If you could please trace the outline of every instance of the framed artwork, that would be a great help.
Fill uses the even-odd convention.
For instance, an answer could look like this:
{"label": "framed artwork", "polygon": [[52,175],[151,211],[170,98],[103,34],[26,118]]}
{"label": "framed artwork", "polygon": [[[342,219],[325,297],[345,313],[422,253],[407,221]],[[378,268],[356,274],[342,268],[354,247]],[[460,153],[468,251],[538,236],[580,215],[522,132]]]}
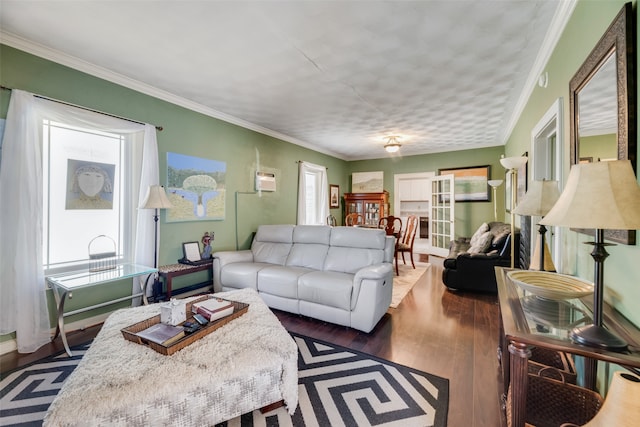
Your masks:
{"label": "framed artwork", "polygon": [[225,216],[225,203],[226,193],[225,189],[226,169],[226,162],[167,152],[167,195],[174,207],[166,210],[166,222],[198,221],[203,220],[223,220]]}
{"label": "framed artwork", "polygon": [[330,184],[330,190],[329,194],[330,198],[329,203],[330,208],[339,208],[340,204],[340,196],[339,187],[338,185],[334,185]]}
{"label": "framed artwork", "polygon": [[352,173],[352,193],[374,193],[383,191],[383,171],[377,171],[375,172],[366,172]]}
{"label": "framed artwork", "polygon": [[65,209],[69,210],[82,209],[113,209],[113,186],[115,178],[115,164],[110,164],[79,160],[75,159],[67,159],[67,187]]}
{"label": "framed artwork", "polygon": [[198,261],[201,259],[199,244],[198,242],[184,242],[183,245],[183,257],[185,260],[193,262]]}
{"label": "framed artwork", "polygon": [[490,201],[490,189],[488,182],[490,175],[490,165],[483,166],[443,169],[439,169],[438,175],[454,175],[455,202],[485,202]]}
{"label": "framed artwork", "polygon": [[[516,192],[517,200],[521,200],[524,196],[527,190],[528,163],[527,161],[517,172],[517,190]],[[510,171],[506,171],[505,176],[505,207],[507,212],[510,213],[512,208],[512,200],[511,180]],[[521,156],[528,156],[528,152],[526,152]]]}

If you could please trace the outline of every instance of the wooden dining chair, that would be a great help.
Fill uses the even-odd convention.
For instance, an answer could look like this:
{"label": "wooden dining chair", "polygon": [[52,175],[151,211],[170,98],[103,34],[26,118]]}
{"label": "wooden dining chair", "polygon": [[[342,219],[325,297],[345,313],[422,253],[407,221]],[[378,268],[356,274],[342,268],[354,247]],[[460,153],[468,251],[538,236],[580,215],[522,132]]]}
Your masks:
{"label": "wooden dining chair", "polygon": [[400,237],[402,233],[402,222],[401,218],[390,215],[390,216],[380,218],[378,224],[378,228],[385,230],[387,236],[395,236],[394,258],[396,259],[396,274],[399,275],[397,264],[397,255],[398,245],[400,241]]}
{"label": "wooden dining chair", "polygon": [[327,225],[334,227],[337,225],[337,221],[334,215],[328,215],[327,218]]}
{"label": "wooden dining chair", "polygon": [[412,266],[415,270],[415,265],[413,257],[413,250],[414,242],[418,224],[418,217],[414,215],[408,216],[406,227],[403,234],[396,245],[395,255],[396,267],[396,272],[399,276],[398,265],[398,254],[401,253],[402,255],[403,263],[406,264],[405,255],[404,255],[407,251],[410,255],[410,258]]}
{"label": "wooden dining chair", "polygon": [[350,226],[363,225],[364,223],[364,218],[361,214],[355,213],[350,213],[352,214],[348,214],[345,218],[345,224],[346,226]]}
{"label": "wooden dining chair", "polygon": [[380,218],[378,224],[378,228],[384,229],[387,235],[399,237],[401,233],[402,229],[402,222],[401,218],[390,215],[390,216]]}

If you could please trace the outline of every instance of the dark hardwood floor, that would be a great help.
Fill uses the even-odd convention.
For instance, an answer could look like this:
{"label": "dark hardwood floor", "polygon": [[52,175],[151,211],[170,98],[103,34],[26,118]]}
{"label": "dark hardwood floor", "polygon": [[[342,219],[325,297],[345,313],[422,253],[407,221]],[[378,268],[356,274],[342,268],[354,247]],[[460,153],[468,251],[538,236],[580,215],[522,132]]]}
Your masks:
{"label": "dark hardwood floor", "polygon": [[[496,354],[499,330],[499,313],[496,295],[449,292],[441,283],[442,259],[432,256],[429,261],[432,266],[404,299],[397,309],[390,308],[374,330],[368,334],[340,326],[279,311],[274,312],[287,330],[331,342],[450,379],[450,391],[448,427],[490,427],[506,425],[500,407],[499,365]],[[4,372],[29,363],[40,358],[64,351],[59,337],[54,342],[29,355],[7,354],[0,357],[0,369]],[[99,331],[99,326],[67,334],[70,345],[79,344],[93,337]]]}

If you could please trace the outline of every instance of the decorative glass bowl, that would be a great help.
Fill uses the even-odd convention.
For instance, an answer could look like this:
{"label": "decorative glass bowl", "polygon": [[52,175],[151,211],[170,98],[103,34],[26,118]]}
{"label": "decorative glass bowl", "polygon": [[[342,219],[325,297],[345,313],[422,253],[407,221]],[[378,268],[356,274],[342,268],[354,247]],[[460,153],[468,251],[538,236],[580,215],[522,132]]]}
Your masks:
{"label": "decorative glass bowl", "polygon": [[576,277],[557,273],[542,271],[520,270],[507,272],[508,277],[515,283],[523,289],[539,297],[554,300],[561,300],[584,297],[592,294],[594,290],[593,283],[587,281]]}

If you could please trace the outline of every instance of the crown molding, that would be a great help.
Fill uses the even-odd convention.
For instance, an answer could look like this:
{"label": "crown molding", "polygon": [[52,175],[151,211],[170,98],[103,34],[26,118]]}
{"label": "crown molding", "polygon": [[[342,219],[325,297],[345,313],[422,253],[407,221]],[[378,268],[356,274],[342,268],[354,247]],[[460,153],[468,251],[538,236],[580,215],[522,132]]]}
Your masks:
{"label": "crown molding", "polygon": [[93,76],[119,85],[207,116],[284,141],[343,160],[348,160],[335,153],[312,144],[244,120],[227,114],[147,84],[80,59],[62,52],[31,41],[11,33],[0,30],[0,43]]}
{"label": "crown molding", "polygon": [[577,4],[578,0],[559,1],[557,8],[550,25],[549,29],[546,34],[533,66],[530,71],[517,103],[500,139],[502,145],[506,145],[508,139],[513,131],[518,120],[523,112],[526,105],[537,84],[539,76],[541,75],[559,40]]}

